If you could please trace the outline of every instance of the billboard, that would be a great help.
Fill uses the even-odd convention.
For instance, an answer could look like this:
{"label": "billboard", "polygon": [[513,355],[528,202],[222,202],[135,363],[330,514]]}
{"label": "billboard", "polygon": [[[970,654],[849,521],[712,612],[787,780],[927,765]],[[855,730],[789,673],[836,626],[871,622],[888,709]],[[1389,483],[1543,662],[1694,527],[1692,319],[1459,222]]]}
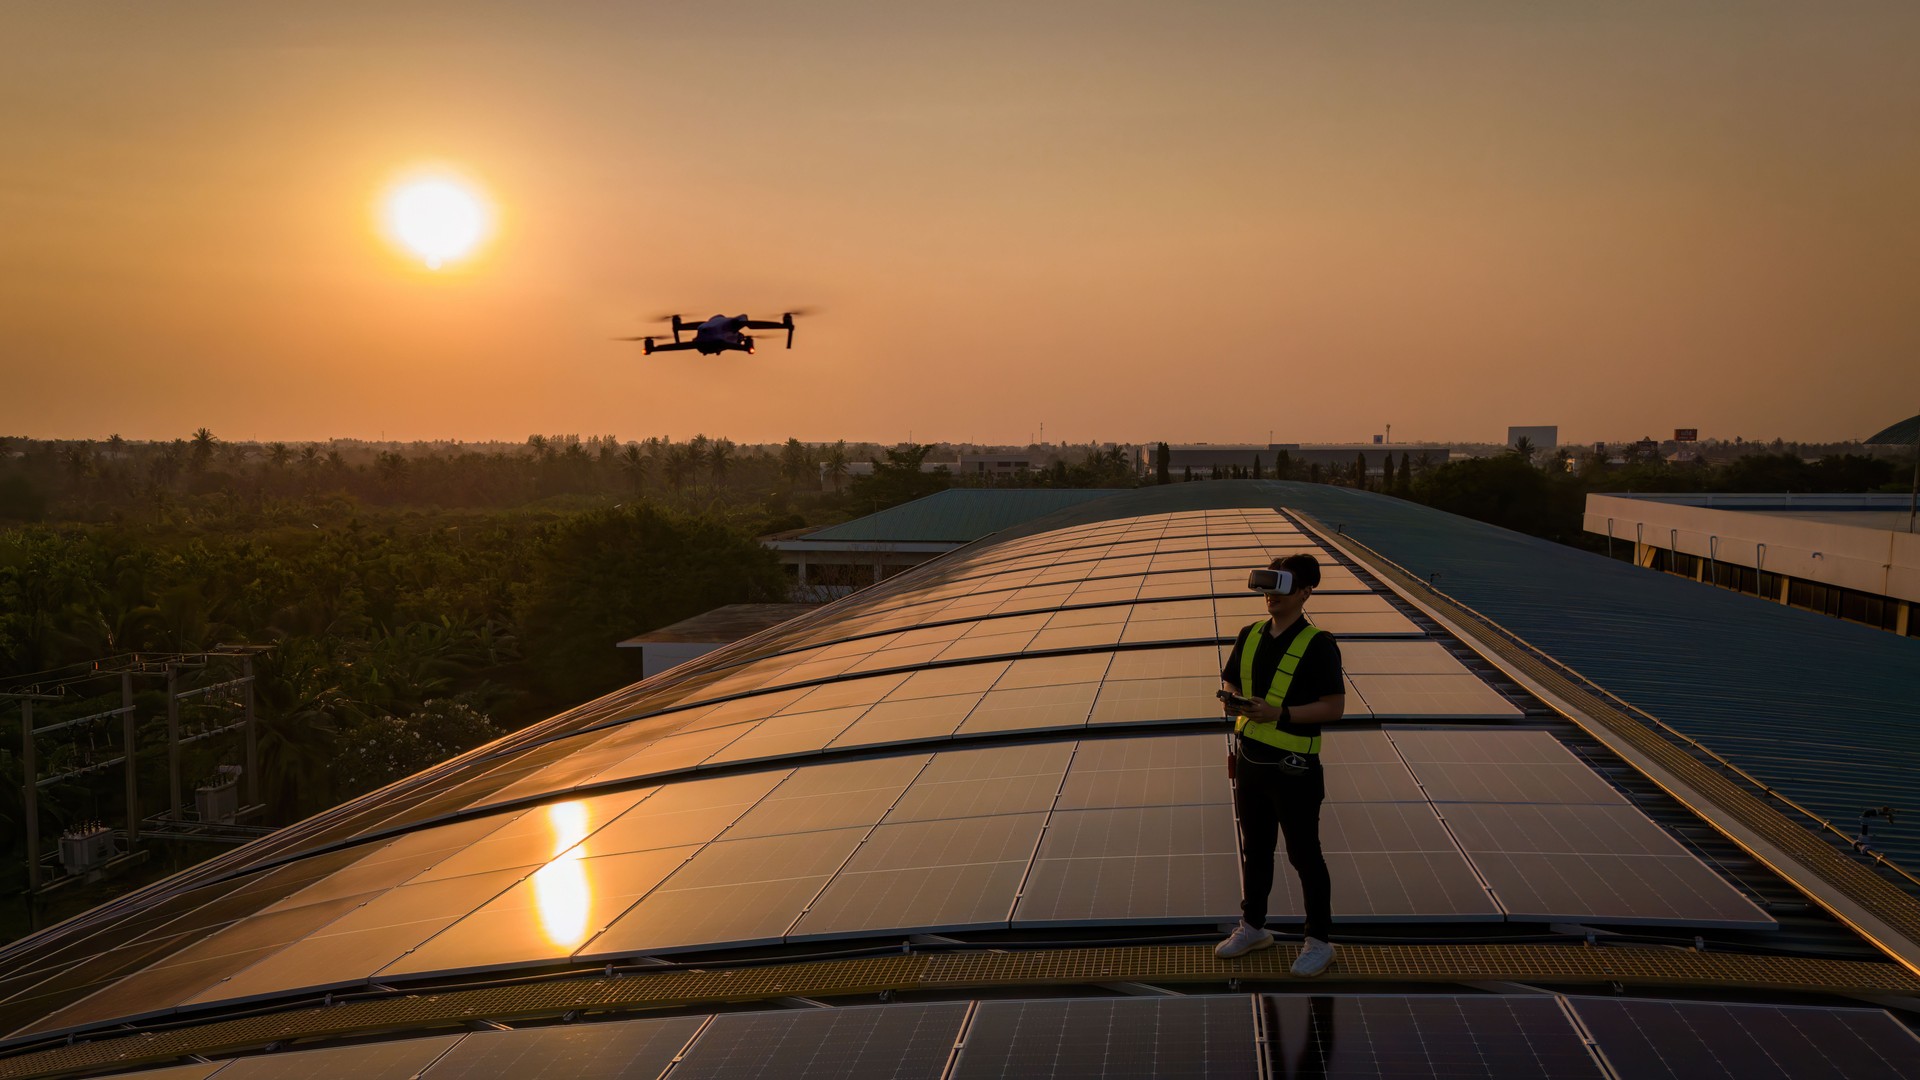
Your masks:
{"label": "billboard", "polygon": [[1698,441],[1698,428],[1676,428],[1673,437],[1675,442],[1690,443]]}

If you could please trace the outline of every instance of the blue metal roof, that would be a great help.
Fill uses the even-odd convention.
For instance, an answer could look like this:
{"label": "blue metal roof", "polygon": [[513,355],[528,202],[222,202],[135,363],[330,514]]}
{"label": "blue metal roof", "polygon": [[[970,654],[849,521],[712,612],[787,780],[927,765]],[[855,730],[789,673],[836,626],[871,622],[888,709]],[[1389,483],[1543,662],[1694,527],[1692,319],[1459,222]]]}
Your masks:
{"label": "blue metal roof", "polygon": [[[1680,731],[1851,834],[1864,808],[1891,805],[1900,812],[1894,828],[1875,821],[1873,843],[1911,873],[1920,873],[1920,641],[1658,572],[1384,495],[1325,485],[1271,481],[1211,481],[1174,485],[1184,507],[1245,505],[1251,492],[1262,502],[1300,510],[1344,531],[1466,604],[1617,696]],[[1084,519],[1123,515],[1140,492],[1080,511],[1066,511],[1023,529],[1057,528]]]}
{"label": "blue metal roof", "polygon": [[903,505],[810,533],[799,539],[810,541],[862,542],[937,542],[966,543],[1060,510],[1120,493],[1109,489],[993,489],[957,488],[940,492]]}

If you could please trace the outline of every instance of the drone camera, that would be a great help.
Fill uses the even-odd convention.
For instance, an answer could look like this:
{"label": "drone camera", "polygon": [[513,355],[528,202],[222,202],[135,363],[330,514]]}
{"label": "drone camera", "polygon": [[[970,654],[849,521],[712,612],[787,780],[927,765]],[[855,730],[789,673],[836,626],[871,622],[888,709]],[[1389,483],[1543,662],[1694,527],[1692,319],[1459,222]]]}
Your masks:
{"label": "drone camera", "polygon": [[1249,590],[1268,595],[1290,595],[1295,589],[1295,580],[1293,574],[1288,570],[1265,569],[1254,569],[1250,573],[1247,585]]}

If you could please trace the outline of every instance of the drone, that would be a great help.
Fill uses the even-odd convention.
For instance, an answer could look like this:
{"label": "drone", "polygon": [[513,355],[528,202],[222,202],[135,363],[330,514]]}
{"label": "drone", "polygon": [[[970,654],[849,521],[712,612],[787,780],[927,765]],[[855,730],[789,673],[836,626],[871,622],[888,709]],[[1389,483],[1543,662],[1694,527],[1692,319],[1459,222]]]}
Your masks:
{"label": "drone", "polygon": [[[729,351],[755,352],[755,338],[743,332],[749,330],[785,330],[787,337],[786,347],[791,350],[795,328],[794,317],[801,311],[785,312],[779,320],[756,320],[745,314],[730,316],[719,314],[700,322],[684,319],[678,314],[662,317],[670,319],[674,341],[670,344],[657,344],[654,336],[617,338],[623,341],[643,341],[646,355],[660,352],[692,349],[709,356]],[[692,331],[692,340],[682,341],[681,334]]]}

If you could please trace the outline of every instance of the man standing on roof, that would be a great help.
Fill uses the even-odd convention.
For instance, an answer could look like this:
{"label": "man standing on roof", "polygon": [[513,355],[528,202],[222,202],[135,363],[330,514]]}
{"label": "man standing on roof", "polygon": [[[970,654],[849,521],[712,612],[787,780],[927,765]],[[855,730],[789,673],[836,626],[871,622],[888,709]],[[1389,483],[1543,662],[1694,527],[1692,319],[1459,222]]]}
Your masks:
{"label": "man standing on roof", "polygon": [[1317,559],[1304,552],[1273,561],[1268,569],[1252,571],[1248,587],[1265,595],[1268,618],[1243,627],[1221,672],[1226,714],[1236,719],[1230,771],[1234,778],[1234,801],[1242,855],[1242,921],[1214,952],[1226,959],[1274,944],[1266,923],[1277,836],[1284,835],[1289,861],[1299,878],[1305,906],[1304,946],[1291,971],[1301,977],[1323,973],[1332,960],[1330,878],[1319,838],[1319,814],[1326,792],[1320,757],[1321,725],[1343,718],[1345,698],[1340,651],[1333,635],[1307,623],[1302,609],[1322,577]]}

